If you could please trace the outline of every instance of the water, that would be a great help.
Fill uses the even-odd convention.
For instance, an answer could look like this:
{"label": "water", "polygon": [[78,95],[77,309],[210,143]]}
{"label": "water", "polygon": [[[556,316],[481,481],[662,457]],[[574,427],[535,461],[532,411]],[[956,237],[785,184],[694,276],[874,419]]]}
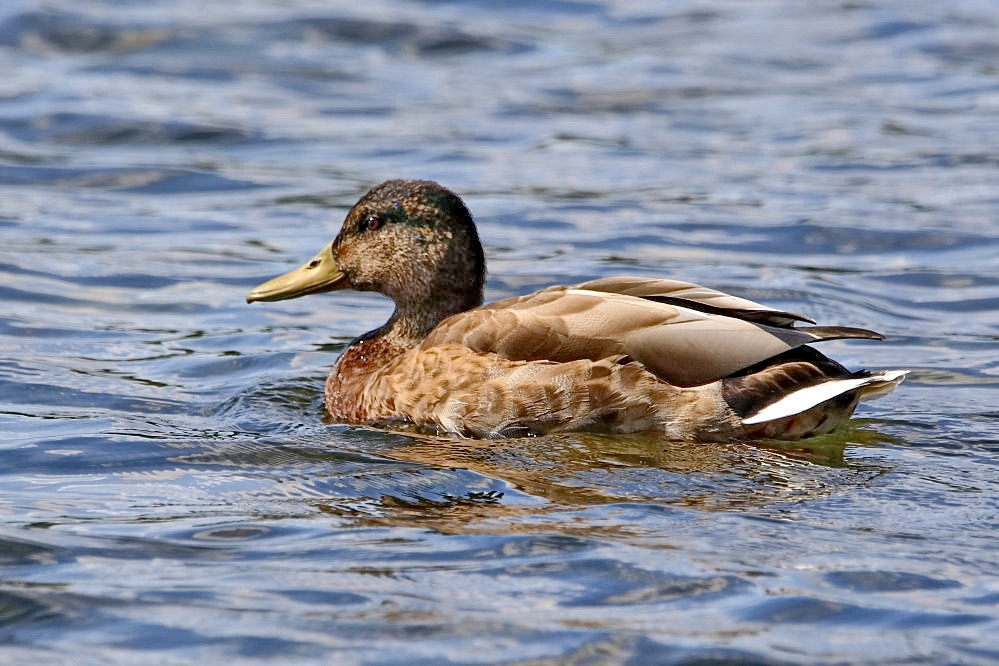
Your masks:
{"label": "water", "polygon": [[[0,443],[0,662],[41,664],[282,663],[402,664],[989,663],[999,660],[999,481],[999,230],[999,7],[991,2],[519,2],[249,2],[13,0],[0,7]],[[320,393],[325,371],[350,338],[383,322],[390,307],[377,297],[347,293],[251,307],[242,302],[248,289],[312,256],[335,232],[347,207],[370,185],[395,176],[434,178],[461,193],[477,218],[490,262],[489,299],[612,274],[662,275],[702,283],[831,323],[873,328],[890,336],[886,343],[830,342],[823,349],[852,367],[913,369],[899,393],[864,407],[848,429],[802,444],[702,446],[638,437],[567,436],[498,442],[443,442],[324,423]]]}

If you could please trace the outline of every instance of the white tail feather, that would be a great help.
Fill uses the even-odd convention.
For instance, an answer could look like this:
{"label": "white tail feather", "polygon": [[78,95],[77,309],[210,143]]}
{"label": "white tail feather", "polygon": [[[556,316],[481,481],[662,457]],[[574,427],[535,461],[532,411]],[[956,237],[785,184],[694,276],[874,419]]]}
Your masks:
{"label": "white tail feather", "polygon": [[753,425],[799,414],[845,393],[860,389],[862,399],[871,399],[880,397],[892,391],[905,377],[907,370],[894,370],[880,372],[861,378],[833,380],[798,390],[767,406],[755,414],[742,420],[743,425]]}

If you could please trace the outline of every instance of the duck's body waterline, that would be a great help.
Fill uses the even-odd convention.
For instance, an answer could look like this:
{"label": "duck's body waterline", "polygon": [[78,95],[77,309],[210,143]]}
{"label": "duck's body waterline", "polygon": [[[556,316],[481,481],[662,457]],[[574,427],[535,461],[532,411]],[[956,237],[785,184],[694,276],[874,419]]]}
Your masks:
{"label": "duck's body waterline", "polygon": [[807,319],[689,283],[635,278],[606,278],[571,287],[556,287],[480,307],[485,268],[482,250],[470,215],[457,195],[430,181],[389,181],[371,190],[351,209],[337,238],[307,265],[255,288],[247,300],[276,300],[349,287],[380,292],[395,300],[396,312],[384,326],[357,339],[337,361],[326,383],[326,407],[334,419],[355,424],[401,420],[473,437],[498,437],[572,430],[623,432],[654,430],[673,438],[713,441],[761,437],[793,439],[827,432],[850,417],[859,399],[889,392],[905,372],[853,373],[806,345],[830,338],[881,338],[871,331],[841,327],[794,326]]}

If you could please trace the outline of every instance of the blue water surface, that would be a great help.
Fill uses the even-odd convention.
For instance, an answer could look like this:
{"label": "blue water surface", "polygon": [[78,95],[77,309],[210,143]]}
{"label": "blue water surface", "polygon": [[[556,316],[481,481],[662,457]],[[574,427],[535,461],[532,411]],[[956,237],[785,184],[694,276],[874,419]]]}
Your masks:
{"label": "blue water surface", "polygon": [[[562,0],[531,2],[249,0],[233,4],[179,0],[13,0],[0,6],[0,532],[0,662],[39,664],[293,663],[298,664],[987,664],[999,661],[999,226],[999,4],[983,1],[873,0],[869,2]],[[335,233],[347,209],[367,188],[390,177],[433,178],[462,194],[476,217],[489,261],[488,299],[620,273],[694,281],[831,323],[872,328],[889,336],[885,343],[830,341],[822,349],[850,367],[912,369],[898,393],[863,407],[849,427],[799,444],[696,445],[647,436],[570,435],[494,442],[444,441],[328,423],[320,396],[327,367],[353,337],[384,322],[392,307],[377,296],[345,293],[260,306],[243,303],[249,288],[312,257]]]}

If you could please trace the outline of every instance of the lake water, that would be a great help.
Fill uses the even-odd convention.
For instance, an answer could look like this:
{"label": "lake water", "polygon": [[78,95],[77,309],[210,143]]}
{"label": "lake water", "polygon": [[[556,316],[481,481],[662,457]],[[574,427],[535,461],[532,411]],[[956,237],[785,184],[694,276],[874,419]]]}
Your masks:
{"label": "lake water", "polygon": [[[999,6],[990,0],[753,1],[555,0],[510,2],[251,0],[232,4],[182,0],[9,0],[0,14],[0,662],[31,664],[902,664],[987,664],[999,658]],[[328,423],[320,399],[325,371],[351,338],[385,321],[391,306],[376,296],[345,293],[250,307],[243,302],[249,288],[310,258],[336,232],[347,209],[365,189],[390,177],[433,178],[461,193],[476,216],[490,263],[489,299],[618,273],[687,279],[833,323],[879,329],[887,342],[828,342],[822,349],[851,367],[912,369],[896,394],[861,408],[849,428],[800,444],[687,445],[651,437],[566,436],[493,442],[439,441]]]}

